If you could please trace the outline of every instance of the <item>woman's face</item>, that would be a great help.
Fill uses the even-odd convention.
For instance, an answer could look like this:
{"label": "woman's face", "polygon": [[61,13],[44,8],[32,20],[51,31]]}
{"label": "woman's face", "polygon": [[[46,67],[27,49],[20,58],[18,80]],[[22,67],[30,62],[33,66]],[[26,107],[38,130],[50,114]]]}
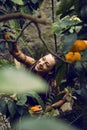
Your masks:
{"label": "woman's face", "polygon": [[53,54],[49,54],[45,56],[38,60],[37,65],[36,63],[35,70],[38,72],[48,72],[53,68],[56,63],[55,58],[51,55]]}

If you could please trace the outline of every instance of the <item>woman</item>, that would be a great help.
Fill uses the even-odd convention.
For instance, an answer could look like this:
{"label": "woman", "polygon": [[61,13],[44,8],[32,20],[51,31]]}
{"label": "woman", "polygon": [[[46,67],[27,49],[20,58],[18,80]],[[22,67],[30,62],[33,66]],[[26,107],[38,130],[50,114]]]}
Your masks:
{"label": "woman", "polygon": [[31,69],[33,68],[34,71],[39,74],[43,76],[45,73],[50,73],[53,68],[56,64],[56,60],[54,56],[51,54],[50,53],[41,58],[37,61],[33,58],[29,56],[28,56],[21,52],[18,48],[17,43],[14,44],[13,42],[10,47],[12,49],[10,50],[11,56],[12,54],[15,59],[16,57],[16,61],[17,60],[23,64],[28,68],[32,68]]}
{"label": "woman", "polygon": [[[56,87],[55,78],[54,80],[55,74],[55,68],[56,62],[57,62],[55,57],[51,54],[50,53],[44,56],[37,61],[33,58],[24,54],[23,52],[18,49],[17,43],[10,43],[9,45],[8,43],[10,50],[10,54],[20,62],[25,65],[28,69],[28,70],[33,72],[41,76],[42,77],[49,83],[50,87],[49,91],[47,95],[45,93],[45,98],[44,95],[41,95],[41,96],[45,102],[48,106],[49,102],[49,101],[46,103],[46,100],[49,98],[50,94],[53,95],[53,98],[55,94],[53,94],[53,90],[54,92],[55,90],[54,88]],[[40,110],[41,110],[40,106],[38,109],[40,108]]]}
{"label": "woman", "polygon": [[11,46],[8,48],[12,48],[10,50],[10,54],[13,55],[14,58],[16,58],[16,60],[23,64],[24,65],[25,65],[28,70],[33,72],[39,75],[44,78],[44,79],[48,81],[49,77],[51,77],[49,78],[53,77],[53,74],[55,77],[55,66],[57,61],[55,57],[51,54],[50,53],[44,56],[38,60],[37,61],[33,58],[29,56],[28,56],[18,49],[17,43],[11,43],[7,45]]}

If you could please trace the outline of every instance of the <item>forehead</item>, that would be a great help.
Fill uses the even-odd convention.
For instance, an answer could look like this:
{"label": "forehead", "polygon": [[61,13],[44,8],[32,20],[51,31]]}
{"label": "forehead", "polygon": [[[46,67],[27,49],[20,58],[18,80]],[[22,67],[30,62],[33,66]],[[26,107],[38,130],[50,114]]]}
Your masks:
{"label": "forehead", "polygon": [[55,64],[56,63],[55,58],[51,55],[53,54],[49,54],[45,56],[43,57],[45,57],[47,62],[50,64]]}

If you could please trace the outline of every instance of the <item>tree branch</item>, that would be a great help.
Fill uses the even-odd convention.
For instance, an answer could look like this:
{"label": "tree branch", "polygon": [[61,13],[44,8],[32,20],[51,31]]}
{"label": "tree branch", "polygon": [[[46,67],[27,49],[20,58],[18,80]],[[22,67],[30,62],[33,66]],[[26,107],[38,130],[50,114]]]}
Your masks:
{"label": "tree branch", "polygon": [[23,28],[19,34],[15,41],[16,44],[17,42],[21,36],[23,32],[32,22],[31,21],[27,23]]}
{"label": "tree branch", "polygon": [[47,45],[41,36],[41,31],[37,23],[34,23],[38,31],[39,37],[42,42],[49,52],[59,60],[60,60],[66,63],[66,61],[62,58],[59,56],[57,56],[59,55],[55,53],[50,49],[49,49]]}
{"label": "tree branch", "polygon": [[39,18],[33,15],[29,15],[24,13],[12,13],[10,14],[1,15],[0,18],[0,22],[8,21],[14,19],[22,19],[20,18],[25,19],[27,19],[32,21],[33,22],[39,23],[42,24],[50,24],[50,22],[45,18]]}

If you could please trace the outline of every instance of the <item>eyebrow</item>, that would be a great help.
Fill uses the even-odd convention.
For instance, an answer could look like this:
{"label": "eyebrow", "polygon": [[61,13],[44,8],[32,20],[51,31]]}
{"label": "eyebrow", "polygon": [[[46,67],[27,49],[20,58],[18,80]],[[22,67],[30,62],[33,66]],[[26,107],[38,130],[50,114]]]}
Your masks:
{"label": "eyebrow", "polygon": [[46,56],[42,57],[46,59]]}

